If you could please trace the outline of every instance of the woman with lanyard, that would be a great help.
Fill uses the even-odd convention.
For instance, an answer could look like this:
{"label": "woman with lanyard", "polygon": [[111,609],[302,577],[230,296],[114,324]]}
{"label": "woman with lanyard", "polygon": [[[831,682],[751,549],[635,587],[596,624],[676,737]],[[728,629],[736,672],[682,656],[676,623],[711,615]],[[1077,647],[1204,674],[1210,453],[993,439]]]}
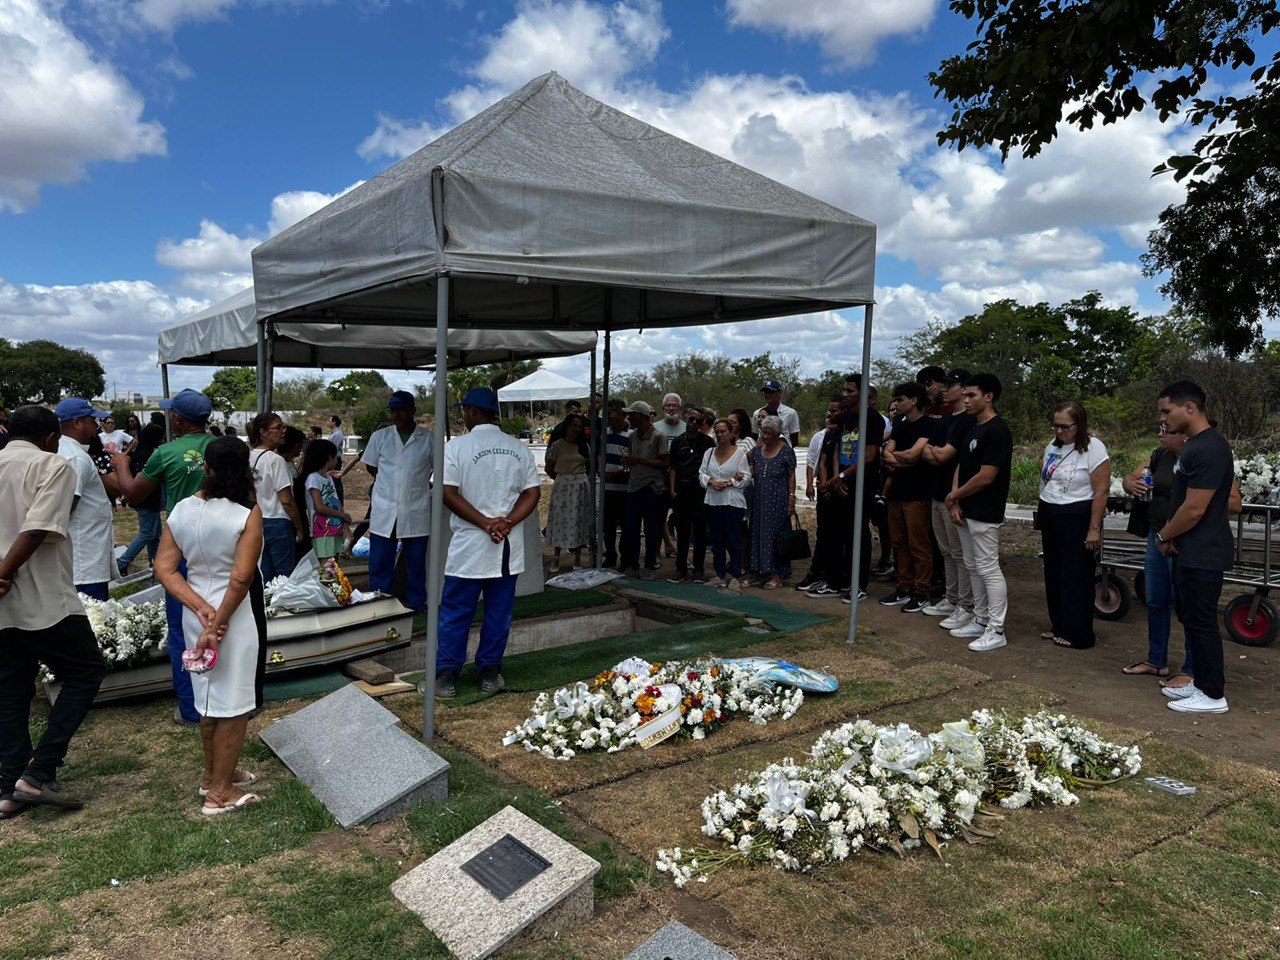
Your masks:
{"label": "woman with lanyard", "polygon": [[279,576],[289,577],[296,565],[295,544],[305,540],[306,531],[293,495],[293,480],[289,473],[287,463],[277,450],[285,444],[286,429],[279,414],[265,411],[249,422],[248,433],[251,446],[250,467],[256,491],[256,499],[262,515],[263,545],[260,564],[264,584]]}
{"label": "woman with lanyard", "polygon": [[1081,403],[1069,401],[1057,406],[1052,419],[1054,438],[1046,447],[1041,462],[1038,526],[1042,534],[1045,590],[1051,628],[1040,636],[1063,648],[1086,649],[1096,644],[1093,628],[1095,555],[1101,545],[1102,526],[1110,484],[1110,457],[1104,444],[1088,432],[1087,412]]}

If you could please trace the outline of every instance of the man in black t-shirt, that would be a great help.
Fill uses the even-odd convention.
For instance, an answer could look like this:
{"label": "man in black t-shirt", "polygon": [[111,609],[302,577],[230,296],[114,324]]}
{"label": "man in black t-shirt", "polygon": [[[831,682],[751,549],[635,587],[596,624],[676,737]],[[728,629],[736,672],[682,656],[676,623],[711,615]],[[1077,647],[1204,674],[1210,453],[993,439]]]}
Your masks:
{"label": "man in black t-shirt", "polygon": [[923,452],[923,458],[931,469],[931,525],[944,563],[946,591],[944,598],[925,607],[922,612],[927,615],[943,617],[939,627],[949,630],[967,625],[973,618],[973,593],[968,569],[963,562],[963,553],[958,526],[952,522],[945,500],[953,486],[958,450],[975,423],[974,418],[965,412],[962,393],[963,383],[970,376],[967,370],[953,369],[947,376],[942,398],[951,405],[951,411],[937,420],[930,442]]}
{"label": "man in black t-shirt", "polygon": [[1158,401],[1161,422],[1169,432],[1189,437],[1175,467],[1169,519],[1156,534],[1157,548],[1166,556],[1173,556],[1174,605],[1183,627],[1195,673],[1194,685],[1162,688],[1172,710],[1191,714],[1227,713],[1222,642],[1216,615],[1225,571],[1232,568],[1233,544],[1228,517],[1228,504],[1234,478],[1233,454],[1228,443],[1207,421],[1204,391],[1191,381],[1181,381],[1164,388]]}
{"label": "man in black t-shirt", "polygon": [[839,428],[827,430],[820,455],[818,478],[815,487],[820,496],[827,493],[831,498],[831,524],[836,533],[834,546],[829,554],[828,587],[842,592],[845,604],[854,602],[850,582],[852,572],[854,500],[858,470],[865,469],[864,492],[858,590],[857,600],[865,599],[871,564],[870,515],[878,487],[880,450],[884,440],[884,421],[874,410],[868,410],[865,465],[859,463],[859,441],[858,424],[861,395],[861,377],[855,373],[846,379],[842,392],[844,410]]}
{"label": "man in black t-shirt", "polygon": [[[670,464],[668,473],[669,491],[672,502],[676,533],[676,574],[669,582],[706,582],[705,566],[706,546],[705,491],[699,481],[699,472],[706,452],[715,446],[715,440],[702,432],[704,414],[695,408],[686,415],[686,433],[672,440],[669,450]],[[693,555],[691,575],[688,561],[691,538]]]}
{"label": "man in black t-shirt", "polygon": [[927,605],[933,570],[933,548],[930,536],[930,518],[929,501],[930,475],[922,453],[934,428],[934,421],[923,413],[929,399],[925,389],[917,383],[902,383],[894,388],[893,399],[900,415],[894,421],[892,435],[883,448],[882,463],[889,476],[887,495],[890,532],[897,562],[898,589],[879,600],[883,606],[901,606],[904,612],[919,612]]}
{"label": "man in black t-shirt", "polygon": [[976,652],[988,652],[1007,645],[1004,630],[1008,601],[1007,585],[999,563],[999,529],[1004,520],[1011,475],[1012,435],[1006,423],[996,412],[995,404],[1001,393],[1001,382],[994,375],[981,373],[966,378],[962,391],[966,412],[974,418],[974,423],[959,445],[956,471],[952,489],[945,499],[952,520],[959,528],[964,562],[969,571],[974,597],[974,616],[970,623],[950,631],[954,637],[971,638],[969,649]]}

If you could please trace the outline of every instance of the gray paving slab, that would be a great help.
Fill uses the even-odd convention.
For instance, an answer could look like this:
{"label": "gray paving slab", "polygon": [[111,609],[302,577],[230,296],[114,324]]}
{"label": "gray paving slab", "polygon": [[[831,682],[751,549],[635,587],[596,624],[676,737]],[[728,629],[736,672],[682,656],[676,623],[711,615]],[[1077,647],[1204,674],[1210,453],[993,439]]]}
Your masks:
{"label": "gray paving slab", "polygon": [[678,921],[671,921],[659,930],[627,958],[627,960],[738,960],[734,955],[722,949]]}

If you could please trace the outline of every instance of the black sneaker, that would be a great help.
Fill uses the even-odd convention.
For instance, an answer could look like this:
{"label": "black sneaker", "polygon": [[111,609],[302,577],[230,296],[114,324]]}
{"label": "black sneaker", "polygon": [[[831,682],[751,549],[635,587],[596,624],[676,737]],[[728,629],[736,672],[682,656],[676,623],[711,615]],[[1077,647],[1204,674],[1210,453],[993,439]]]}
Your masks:
{"label": "black sneaker", "polygon": [[[841,602],[847,605],[852,605],[853,601],[851,592],[849,591],[842,592]],[[867,596],[866,592],[860,590],[857,594],[857,602],[860,603],[866,600]]]}
{"label": "black sneaker", "polygon": [[920,596],[912,596],[907,603],[902,606],[902,613],[914,613],[922,611],[928,604],[928,598]]}
{"label": "black sneaker", "polygon": [[831,587],[825,582],[820,582],[805,593],[805,597],[816,598],[822,598],[837,597],[841,595],[842,591]]}
{"label": "black sneaker", "polygon": [[804,578],[795,585],[795,590],[803,592],[816,585],[822,582],[820,578],[816,576],[812,573],[808,573]]}
{"label": "black sneaker", "polygon": [[705,571],[695,571],[692,575],[691,580],[693,584],[704,584],[708,582],[708,577]]}
{"label": "black sneaker", "polygon": [[900,589],[880,599],[879,604],[887,606],[901,606],[909,603],[912,598],[909,592]]}

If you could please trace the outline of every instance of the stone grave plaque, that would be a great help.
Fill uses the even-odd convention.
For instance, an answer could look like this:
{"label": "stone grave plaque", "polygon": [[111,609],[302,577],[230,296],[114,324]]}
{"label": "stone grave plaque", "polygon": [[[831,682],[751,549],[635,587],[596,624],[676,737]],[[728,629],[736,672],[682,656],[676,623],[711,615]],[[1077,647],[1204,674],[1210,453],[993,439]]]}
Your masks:
{"label": "stone grave plaque", "polygon": [[504,900],[542,872],[550,868],[551,863],[511,835],[506,835],[462,865],[462,870],[474,879],[499,900]]}
{"label": "stone grave plaque", "polygon": [[627,958],[627,960],[738,960],[734,955],[720,948],[678,921],[671,921],[659,930]]}
{"label": "stone grave plaque", "polygon": [[326,807],[342,827],[379,822],[401,814],[421,802],[447,799],[449,764],[398,726],[398,717],[351,684],[274,723],[262,731],[261,738]]}
{"label": "stone grave plaque", "polygon": [[591,919],[594,910],[593,880],[600,867],[596,861],[512,807],[507,807],[397,880],[392,886],[393,895],[424,922],[460,960],[482,960],[520,936],[533,939],[549,937]]}

